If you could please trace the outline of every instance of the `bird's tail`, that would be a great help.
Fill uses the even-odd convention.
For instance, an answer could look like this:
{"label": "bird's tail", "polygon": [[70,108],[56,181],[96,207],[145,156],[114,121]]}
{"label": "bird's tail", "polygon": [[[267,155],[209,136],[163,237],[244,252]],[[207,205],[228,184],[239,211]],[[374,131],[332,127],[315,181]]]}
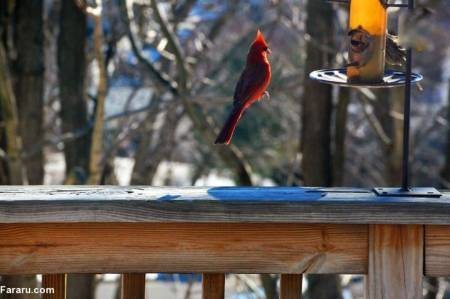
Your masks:
{"label": "bird's tail", "polygon": [[222,129],[220,133],[215,141],[215,144],[229,144],[233,136],[234,132],[241,117],[245,109],[245,106],[234,106]]}

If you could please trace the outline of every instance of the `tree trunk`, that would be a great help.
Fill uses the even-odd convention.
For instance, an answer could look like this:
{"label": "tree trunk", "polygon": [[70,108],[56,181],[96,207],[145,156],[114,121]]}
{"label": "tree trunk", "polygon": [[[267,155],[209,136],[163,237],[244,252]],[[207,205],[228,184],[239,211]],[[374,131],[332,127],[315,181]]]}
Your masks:
{"label": "tree trunk", "polygon": [[[6,172],[2,182],[10,184],[19,185],[23,184],[22,167],[21,157],[22,151],[20,139],[18,136],[18,120],[15,97],[13,90],[8,68],[6,54],[3,47],[3,43],[0,42],[0,111],[1,119],[4,125],[4,129],[2,142],[5,147],[3,149],[7,157],[5,168]],[[26,276],[3,276],[1,284],[10,287],[28,287],[33,288],[37,286],[35,274]],[[35,299],[40,298],[36,295],[31,295],[1,294],[1,298]]]}
{"label": "tree trunk", "polygon": [[347,126],[348,107],[350,100],[350,88],[339,88],[339,94],[338,101],[336,109],[335,126],[335,132],[334,136],[335,142],[335,151],[333,157],[333,186],[341,186],[343,185],[345,158],[345,143]]}
{"label": "tree trunk", "polygon": [[22,152],[21,142],[18,133],[18,120],[16,102],[15,96],[12,88],[6,55],[2,44],[0,42],[0,109],[2,121],[4,125],[5,143],[5,150],[7,157],[7,183],[13,185],[19,185],[23,184],[23,171],[21,158]]}
{"label": "tree trunk", "polygon": [[[58,77],[60,89],[61,115],[62,127],[63,133],[69,133],[76,134],[77,138],[65,142],[64,147],[66,166],[66,174],[68,175],[82,169],[86,173],[88,172],[90,143],[90,131],[88,127],[87,106],[85,96],[85,83],[86,61],[85,45],[86,35],[86,15],[78,7],[74,1],[65,0],[61,2],[60,19],[60,32],[58,38]],[[68,282],[67,299],[88,299],[93,298],[93,282],[94,276],[90,274],[72,274],[67,276]]]}
{"label": "tree trunk", "polygon": [[323,275],[311,274],[307,276],[308,282],[308,288],[305,294],[305,299],[320,299],[324,298],[329,299],[338,299],[342,298],[341,283],[340,279],[338,275]]}
{"label": "tree trunk", "polygon": [[446,159],[445,164],[442,170],[441,175],[445,183],[440,186],[448,190],[450,187],[450,82],[449,82],[447,105],[447,138],[446,136],[447,140],[445,155]]}
{"label": "tree trunk", "polygon": [[266,299],[276,299],[278,298],[277,287],[277,277],[270,274],[260,274],[260,279],[265,293]]}
{"label": "tree trunk", "polygon": [[[332,91],[331,86],[322,84],[312,80],[306,79],[304,86],[304,90],[302,102],[302,133],[301,137],[302,167],[304,178],[304,184],[308,186],[330,186],[332,182],[331,132]],[[307,49],[305,65],[305,78],[309,78],[309,73],[314,70],[331,66],[332,56],[317,45],[332,49],[333,37],[332,29],[333,25],[333,14],[332,7],[325,1],[309,0],[307,4],[307,11],[306,32],[315,42],[307,42]],[[340,277],[336,275],[323,276],[308,275],[308,288],[306,292],[306,298],[315,299],[341,299]]]}
{"label": "tree trunk", "polygon": [[[331,128],[330,128],[332,104],[332,90],[330,85],[322,84],[312,80],[306,79],[304,86],[302,109],[302,152],[303,156],[302,163],[302,167],[305,179],[304,184],[310,186],[330,186],[332,181],[330,144],[331,136]],[[317,44],[328,46],[332,45],[333,38],[330,28],[332,28],[332,10],[330,5],[322,1],[316,1],[310,0],[307,5],[307,15],[306,30],[308,35],[315,39],[315,43],[308,42],[307,47],[307,58],[305,64],[305,78],[308,78],[310,72],[316,69],[323,68],[331,65],[331,55],[322,51],[317,48]]]}
{"label": "tree trunk", "polygon": [[83,169],[87,172],[89,160],[89,135],[86,131],[88,127],[87,114],[87,108],[85,96],[85,82],[86,60],[85,48],[86,26],[86,15],[76,6],[75,1],[62,1],[60,15],[60,32],[58,38],[58,66],[59,70],[58,75],[60,90],[61,111],[62,129],[63,133],[72,133],[80,136],[64,143],[64,149],[67,175],[75,168],[79,167]]}
{"label": "tree trunk", "polygon": [[436,299],[438,295],[439,291],[439,279],[436,277],[425,277],[426,292],[424,296],[424,299]]}
{"label": "tree trunk", "polygon": [[44,175],[43,164],[43,154],[42,147],[36,146],[42,142],[43,138],[43,85],[44,81],[43,20],[43,1],[17,1],[16,7],[15,44],[17,51],[17,59],[15,65],[16,84],[15,92],[17,101],[19,117],[19,127],[25,153],[24,163],[29,184],[42,184]]}
{"label": "tree trunk", "polygon": [[[447,141],[446,139],[445,156],[445,163],[442,169],[441,174],[441,180],[440,189],[450,189],[450,81],[449,81],[447,97],[447,120],[446,135]],[[437,279],[427,278],[427,281],[431,288],[427,292],[425,299],[432,299],[436,298],[439,291],[439,280]],[[446,282],[448,283],[449,279],[447,277]],[[448,291],[445,292],[448,294]]]}
{"label": "tree trunk", "polygon": [[[151,185],[154,175],[162,157],[157,158],[150,154],[150,149],[155,146],[153,143],[160,138],[155,139],[154,123],[158,115],[161,111],[161,107],[158,103],[158,97],[153,96],[151,100],[152,107],[147,114],[142,124],[141,122],[139,141],[134,158],[135,162],[132,172],[130,185]],[[166,121],[163,126],[167,125]],[[167,138],[167,135],[163,136]]]}
{"label": "tree trunk", "polygon": [[94,298],[95,283],[94,282],[94,275],[88,274],[69,274],[67,280],[67,299],[90,299]]}

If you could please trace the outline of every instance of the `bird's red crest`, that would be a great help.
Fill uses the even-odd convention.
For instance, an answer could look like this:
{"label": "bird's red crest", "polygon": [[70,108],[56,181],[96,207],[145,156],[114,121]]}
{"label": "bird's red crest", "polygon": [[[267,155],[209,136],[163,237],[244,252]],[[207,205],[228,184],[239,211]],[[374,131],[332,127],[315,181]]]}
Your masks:
{"label": "bird's red crest", "polygon": [[254,39],[254,43],[260,43],[264,45],[265,46],[267,46],[267,44],[263,35],[261,31],[259,30],[258,29],[255,40]]}

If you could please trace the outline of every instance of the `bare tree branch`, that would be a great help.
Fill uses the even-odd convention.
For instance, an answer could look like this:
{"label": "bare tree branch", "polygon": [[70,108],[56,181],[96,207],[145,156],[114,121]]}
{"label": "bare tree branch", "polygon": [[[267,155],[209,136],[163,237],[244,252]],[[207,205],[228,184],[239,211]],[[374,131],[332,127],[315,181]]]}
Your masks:
{"label": "bare tree branch", "polygon": [[174,21],[173,19],[174,28],[176,28],[178,24],[184,20],[185,20],[193,6],[197,3],[197,0],[185,0],[183,3],[173,8]]}
{"label": "bare tree branch", "polygon": [[146,67],[149,72],[157,81],[160,85],[169,89],[171,93],[177,95],[178,93],[177,84],[171,80],[169,76],[161,71],[157,70],[150,61],[149,61],[142,55],[141,51],[138,47],[133,33],[131,29],[131,24],[126,4],[126,0],[119,0],[119,5],[121,12],[121,17],[126,29],[126,32],[132,47],[133,52],[136,57],[141,64]]}
{"label": "bare tree branch", "polygon": [[392,142],[391,140],[384,130],[380,122],[373,112],[373,109],[371,109],[370,104],[365,97],[357,96],[359,97],[357,97],[360,102],[361,103],[363,112],[366,117],[367,120],[374,131],[379,140],[381,141],[383,145],[388,146],[390,146]]}
{"label": "bare tree branch", "polygon": [[169,47],[173,50],[176,60],[176,64],[178,71],[178,89],[179,93],[185,93],[188,86],[188,79],[189,77],[187,65],[184,58],[185,56],[182,50],[179,42],[177,38],[171,29],[167,21],[163,18],[159,9],[158,4],[156,0],[150,0],[152,10],[163,34],[167,38]]}

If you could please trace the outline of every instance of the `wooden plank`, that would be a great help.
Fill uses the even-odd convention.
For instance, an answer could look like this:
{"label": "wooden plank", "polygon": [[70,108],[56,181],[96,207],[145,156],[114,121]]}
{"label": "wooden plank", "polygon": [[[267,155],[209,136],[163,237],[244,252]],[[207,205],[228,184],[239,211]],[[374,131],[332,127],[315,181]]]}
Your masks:
{"label": "wooden plank", "polygon": [[121,285],[121,299],[145,299],[145,273],[126,273],[122,274]]}
{"label": "wooden plank", "polygon": [[65,274],[46,274],[42,276],[42,288],[51,288],[53,292],[47,292],[42,295],[42,299],[65,299],[66,297],[66,293],[67,279]]}
{"label": "wooden plank", "polygon": [[162,272],[191,273],[299,273],[367,273],[367,245],[368,229],[366,225],[264,224],[176,223],[161,224],[156,223],[71,223],[67,224],[0,224],[0,274],[39,273],[152,273]]}
{"label": "wooden plank", "polygon": [[136,187],[87,187],[61,186],[55,187],[43,186],[1,186],[0,191],[0,223],[109,222],[168,222],[225,223],[229,222],[250,223],[266,222],[275,223],[350,223],[369,224],[374,223],[385,224],[450,224],[450,193],[446,191],[441,198],[400,197],[396,198],[377,197],[370,190],[358,189],[335,189],[284,187],[251,188],[247,187],[182,188]]}
{"label": "wooden plank", "polygon": [[224,297],[225,283],[225,274],[221,273],[209,273],[211,274],[204,273],[202,276],[202,298],[205,299],[223,299]]}
{"label": "wooden plank", "polygon": [[436,226],[432,225],[430,226],[426,225],[425,228],[425,275],[438,277],[439,276],[450,276],[450,226]]}
{"label": "wooden plank", "polygon": [[301,299],[302,295],[302,275],[300,274],[281,274],[280,283],[280,299]]}
{"label": "wooden plank", "polygon": [[424,243],[423,226],[417,225],[370,225],[369,232],[369,271],[367,281],[367,299],[383,299],[387,298],[404,299],[422,299],[423,257],[423,249]]}

